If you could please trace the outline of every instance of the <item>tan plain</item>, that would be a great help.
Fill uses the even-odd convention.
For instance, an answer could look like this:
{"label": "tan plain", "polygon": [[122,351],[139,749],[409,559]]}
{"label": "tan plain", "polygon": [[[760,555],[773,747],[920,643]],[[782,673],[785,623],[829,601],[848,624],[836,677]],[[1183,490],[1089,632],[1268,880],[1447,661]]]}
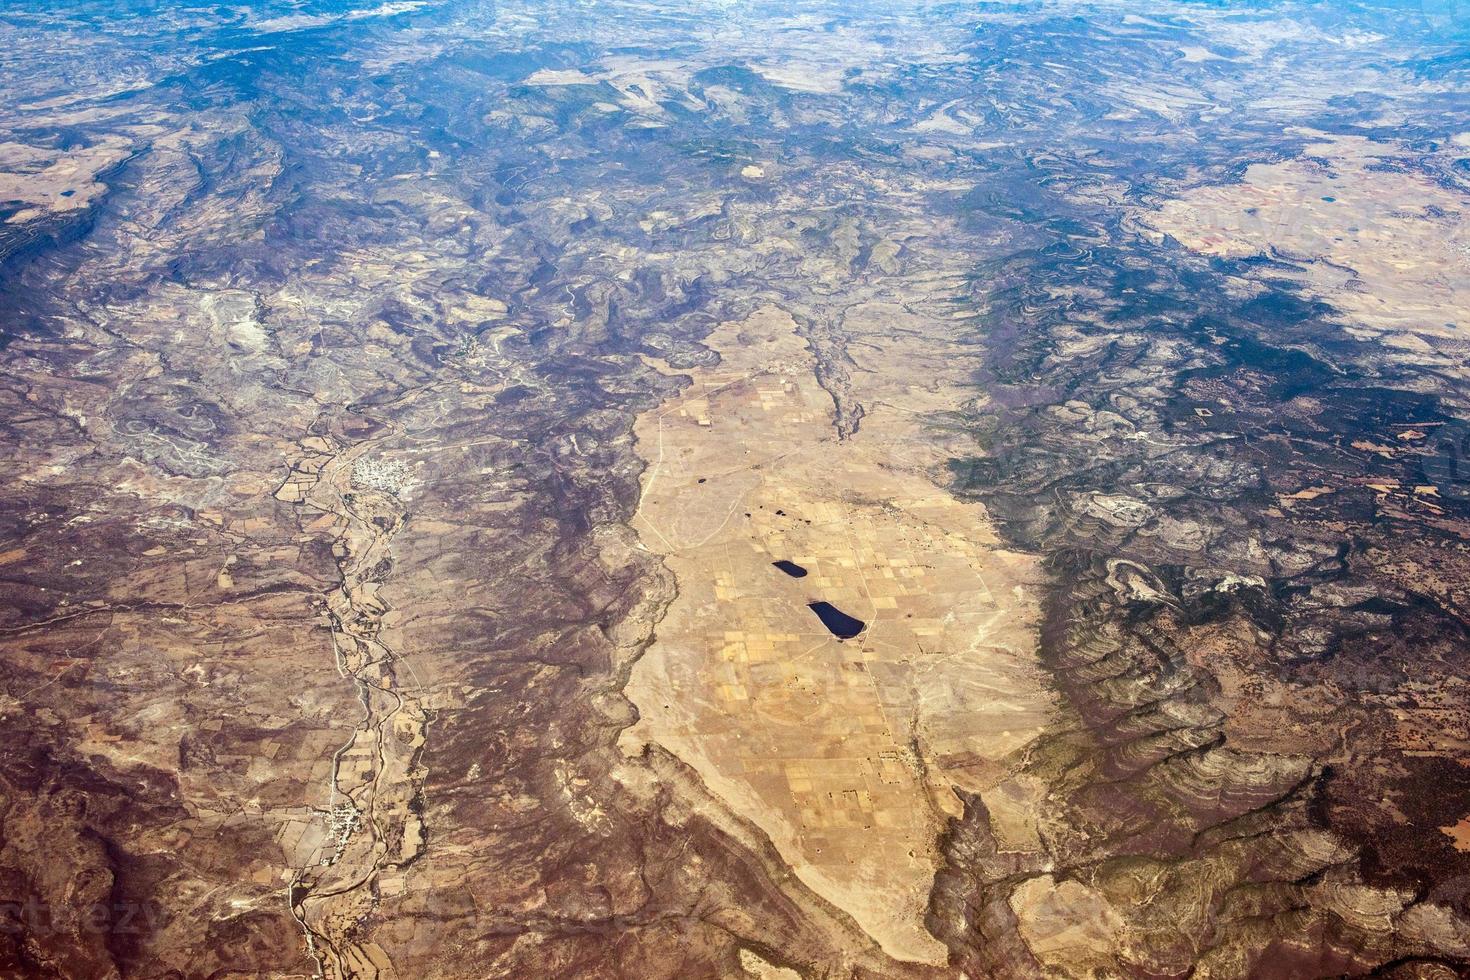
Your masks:
{"label": "tan plain", "polygon": [[[1007,770],[1006,759],[1028,742],[1049,716],[1051,702],[1034,665],[1033,561],[999,549],[982,506],[958,502],[930,479],[940,458],[924,414],[963,397],[962,379],[927,361],[946,343],[942,324],[907,335],[878,315],[851,317],[852,328],[883,342],[854,376],[869,413],[856,437],[839,442],[832,427],[832,400],[814,378],[811,356],[787,313],[767,306],[742,323],[723,324],[706,342],[722,356],[718,366],[693,372],[693,385],[637,422],[638,449],[648,462],[635,529],[676,574],[680,592],[626,688],[642,718],[623,738],[629,752],[656,741],[695,767],[713,791],[768,835],[804,883],[848,913],[894,957],[942,964],[946,950],[922,927],[944,818],[959,812],[951,784],[978,790],[995,784]],[[806,606],[820,598],[869,624],[860,637],[838,642]],[[786,558],[809,570],[805,578],[790,578],[771,565]]]}

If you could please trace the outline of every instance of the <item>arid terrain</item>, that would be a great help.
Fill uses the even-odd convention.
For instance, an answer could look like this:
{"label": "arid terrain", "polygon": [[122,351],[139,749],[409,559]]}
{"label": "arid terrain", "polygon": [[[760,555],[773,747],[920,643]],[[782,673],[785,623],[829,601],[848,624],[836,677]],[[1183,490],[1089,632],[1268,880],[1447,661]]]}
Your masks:
{"label": "arid terrain", "polygon": [[255,0],[235,5],[18,0],[0,13],[0,443],[8,476],[0,510],[0,976],[34,978],[870,978],[1470,977],[1470,18],[1458,3],[720,3]]}
{"label": "arid terrain", "polygon": [[[717,367],[696,370],[680,398],[640,419],[637,445],[649,464],[634,528],[675,576],[679,591],[625,689],[641,718],[624,738],[655,741],[692,765],[715,792],[766,833],[802,882],[852,916],[895,957],[943,964],[946,951],[923,927],[943,826],[962,812],[952,786],[988,790],[1048,720],[1051,703],[1035,660],[1035,560],[1001,551],[980,505],[959,502],[929,482],[915,417],[943,389],[943,365],[916,393],[878,373],[891,366],[925,363],[926,338],[916,332],[873,334],[871,357],[855,358],[853,394],[870,408],[860,431],[844,441],[832,432],[832,401],[815,381],[807,347],[784,311],[764,307],[742,322],[719,326],[705,341],[721,357]],[[832,633],[809,605],[823,601],[857,621]]]}

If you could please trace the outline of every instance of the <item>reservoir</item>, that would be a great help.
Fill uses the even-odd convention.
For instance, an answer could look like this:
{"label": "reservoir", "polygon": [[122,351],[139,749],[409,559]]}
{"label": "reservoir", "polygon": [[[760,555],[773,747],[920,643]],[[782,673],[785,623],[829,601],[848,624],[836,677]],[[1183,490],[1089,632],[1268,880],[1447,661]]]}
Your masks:
{"label": "reservoir", "polygon": [[862,621],[843,612],[826,601],[808,602],[808,607],[816,614],[826,628],[840,640],[851,638],[862,632],[866,624]]}

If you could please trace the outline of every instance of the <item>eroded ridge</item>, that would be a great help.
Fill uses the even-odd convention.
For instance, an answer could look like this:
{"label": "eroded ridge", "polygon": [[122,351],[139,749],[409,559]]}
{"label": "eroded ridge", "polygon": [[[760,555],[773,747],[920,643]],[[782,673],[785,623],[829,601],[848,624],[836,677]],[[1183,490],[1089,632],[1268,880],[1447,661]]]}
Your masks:
{"label": "eroded ridge", "polygon": [[986,373],[996,400],[976,419],[986,447],[957,471],[1017,543],[1044,552],[1058,587],[1047,597],[1042,657],[1065,699],[1064,723],[1035,741],[1028,762],[991,795],[973,798],[946,840],[934,920],[968,972],[1015,975],[1320,976],[1384,971],[1398,977],[1448,977],[1470,954],[1464,890],[1470,858],[1458,833],[1468,809],[1464,659],[1467,514],[1461,473],[1466,295],[1454,213],[1465,194],[1444,176],[1447,160],[1386,143],[1350,138],[1308,144],[1309,156],[1249,167],[1240,181],[1188,188],[1075,253],[1060,249],[995,275]]}

